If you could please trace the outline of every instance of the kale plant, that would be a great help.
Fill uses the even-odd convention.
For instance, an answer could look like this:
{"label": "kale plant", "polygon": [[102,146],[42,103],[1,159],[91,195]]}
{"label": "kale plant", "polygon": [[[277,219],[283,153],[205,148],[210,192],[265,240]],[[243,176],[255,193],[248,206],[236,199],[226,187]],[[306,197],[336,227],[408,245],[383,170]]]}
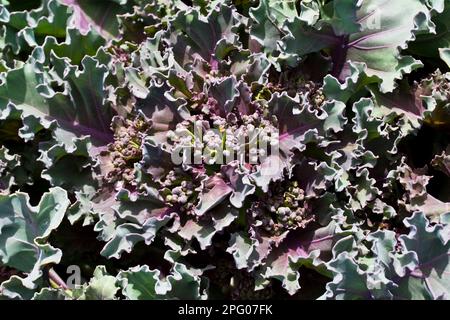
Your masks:
{"label": "kale plant", "polygon": [[445,0],[208,0],[28,0],[0,0],[0,299],[8,299],[350,299],[450,299],[450,2]]}

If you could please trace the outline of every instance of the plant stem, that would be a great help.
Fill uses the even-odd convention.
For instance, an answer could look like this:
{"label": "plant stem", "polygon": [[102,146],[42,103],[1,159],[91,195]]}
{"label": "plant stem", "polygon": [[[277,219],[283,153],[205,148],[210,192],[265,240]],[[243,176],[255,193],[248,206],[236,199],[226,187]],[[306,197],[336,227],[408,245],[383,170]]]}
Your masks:
{"label": "plant stem", "polygon": [[62,279],[54,270],[53,268],[50,268],[48,272],[49,279],[52,281],[61,288],[65,290],[68,290],[69,288],[65,282]]}

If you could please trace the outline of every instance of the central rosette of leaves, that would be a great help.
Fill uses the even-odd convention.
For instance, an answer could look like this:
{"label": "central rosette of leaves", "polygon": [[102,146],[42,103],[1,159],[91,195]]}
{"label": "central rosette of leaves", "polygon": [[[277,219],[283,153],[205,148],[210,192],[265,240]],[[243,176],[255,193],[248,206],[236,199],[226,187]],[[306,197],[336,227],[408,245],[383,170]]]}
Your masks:
{"label": "central rosette of leaves", "polygon": [[[129,252],[137,242],[164,244],[165,257],[170,263],[179,262],[198,269],[204,260],[211,264],[211,274],[220,273],[215,257],[223,256],[232,269],[237,267],[238,273],[232,272],[226,276],[230,295],[252,296],[257,286],[262,297],[271,292],[272,278],[281,279],[283,285],[291,293],[298,289],[291,281],[296,277],[296,267],[289,262],[300,258],[306,264],[321,264],[316,257],[314,237],[325,239],[334,232],[334,224],[328,211],[334,198],[328,193],[339,168],[334,168],[332,148],[338,145],[337,138],[347,120],[344,116],[345,104],[325,97],[321,82],[305,73],[302,67],[291,67],[274,62],[261,52],[253,52],[245,34],[248,30],[247,22],[235,9],[220,5],[206,16],[195,10],[176,15],[170,24],[133,46],[124,42],[116,44],[114,66],[125,78],[119,79],[116,103],[127,101],[113,121],[114,141],[101,153],[100,164],[102,180],[91,211],[103,211],[95,228],[103,231],[99,237],[108,242],[102,252],[104,256],[119,258],[123,252]],[[298,247],[298,243],[310,243],[310,246]],[[298,237],[304,237],[305,241],[297,242]]]}

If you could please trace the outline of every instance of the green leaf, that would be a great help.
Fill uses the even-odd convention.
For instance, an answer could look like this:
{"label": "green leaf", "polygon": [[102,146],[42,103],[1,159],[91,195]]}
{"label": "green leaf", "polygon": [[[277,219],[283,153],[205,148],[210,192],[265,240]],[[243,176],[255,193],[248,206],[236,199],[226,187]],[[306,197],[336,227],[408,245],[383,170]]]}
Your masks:
{"label": "green leaf", "polygon": [[[283,26],[285,22],[298,16],[296,10],[294,1],[272,0],[263,0],[259,2],[258,7],[250,9],[250,16],[253,21],[250,32],[251,37],[257,41],[264,49],[265,52],[270,54],[277,49],[277,42],[284,35]],[[301,17],[305,20],[305,14]]]}
{"label": "green leaf", "polygon": [[14,169],[20,165],[20,158],[18,155],[10,154],[6,147],[2,146],[0,149],[0,193],[8,194],[11,187],[14,183]]}
{"label": "green leaf", "polygon": [[160,299],[164,294],[164,288],[158,288],[162,287],[159,270],[150,270],[148,266],[144,265],[131,268],[126,271],[122,271],[118,274],[118,278],[121,284],[123,294],[127,299],[134,300],[151,300]]}
{"label": "green leaf", "polygon": [[29,204],[29,195],[22,193],[17,193],[7,196],[0,195],[0,255],[2,263],[24,272],[31,272],[37,263],[46,264],[42,257],[48,254],[61,255],[60,251],[48,246],[42,244],[52,231],[58,227],[61,222],[70,203],[67,197],[66,191],[60,188],[54,188],[43,195],[41,200],[38,205],[34,207]]}
{"label": "green leaf", "polygon": [[73,14],[69,24],[69,26],[74,27],[79,30],[83,34],[87,34],[89,30],[93,29],[107,39],[115,39],[119,34],[119,26],[118,15],[122,14],[131,9],[125,0],[109,0],[101,1],[79,0],[58,0],[59,2],[72,8]]}
{"label": "green leaf", "polygon": [[[103,100],[105,96],[103,85],[107,67],[101,65],[93,58],[86,56],[82,62],[83,70],[68,64],[65,60],[55,57],[51,58],[54,67],[51,73],[47,74],[41,64],[32,58],[22,67],[9,71],[4,82],[0,87],[0,109],[5,108],[9,103],[13,103],[18,109],[23,111],[24,116],[32,115],[37,116],[47,123],[56,120],[60,126],[55,132],[55,137],[69,147],[72,145],[72,138],[89,135],[95,145],[107,144],[112,138],[112,133],[109,127],[113,112],[110,108],[104,105]],[[64,86],[64,92],[54,92],[49,76]],[[41,52],[39,47],[35,52],[36,56]]]}
{"label": "green leaf", "polygon": [[434,34],[429,33],[425,32],[425,33],[418,34],[416,40],[408,45],[408,52],[422,57],[438,59],[440,52],[440,48],[450,48],[450,7],[447,2],[447,8],[441,13],[433,16],[433,21],[436,25],[436,33]]}
{"label": "green leaf", "polygon": [[366,0],[357,8],[353,2],[343,1],[334,1],[334,18],[323,22],[320,30],[309,26],[297,19],[287,24],[290,34],[283,39],[285,56],[290,59],[327,48],[331,50],[334,65],[331,73],[342,82],[351,75],[348,61],[362,65],[364,71],[369,77],[376,76],[380,84],[380,91],[389,92],[395,88],[395,80],[402,78],[404,73],[408,73],[423,65],[420,62],[409,56],[400,56],[400,50],[406,48],[409,41],[414,40],[414,33],[420,30],[434,31],[434,25],[431,21],[428,8],[420,0],[387,2],[383,0]]}
{"label": "green leaf", "polygon": [[161,277],[160,270],[150,270],[147,265],[134,267],[126,271],[121,271],[117,277],[121,283],[123,293],[127,299],[134,300],[174,299],[187,299],[192,300],[205,298],[206,293],[203,292],[205,285],[200,276],[201,272],[197,270],[187,268],[185,265],[176,262],[171,272],[166,278]]}
{"label": "green leaf", "polygon": [[108,230],[108,232],[99,236],[107,242],[100,254],[109,258],[113,257],[119,259],[123,252],[131,252],[135,244],[139,242],[144,241],[146,245],[150,245],[155,238],[157,232],[173,218],[173,212],[166,207],[162,200],[150,195],[143,196],[137,199],[130,199],[130,195],[128,191],[122,190],[117,196],[118,201],[113,204],[109,209],[113,209],[113,216],[109,213],[105,213],[95,227],[96,231]]}
{"label": "green leaf", "polygon": [[450,241],[445,233],[447,230],[441,225],[431,226],[429,222],[423,213],[417,213],[405,220],[405,225],[411,229],[408,235],[402,235],[399,240],[402,245],[414,258],[414,266],[409,265],[405,270],[397,266],[396,270],[402,276],[406,275],[399,283],[399,287],[396,292],[399,297],[405,299],[449,299],[450,279]]}
{"label": "green leaf", "polygon": [[108,274],[104,266],[97,266],[94,272],[93,277],[84,289],[84,293],[80,299],[83,300],[113,300],[116,298],[116,294],[119,288],[116,277],[109,275]]}

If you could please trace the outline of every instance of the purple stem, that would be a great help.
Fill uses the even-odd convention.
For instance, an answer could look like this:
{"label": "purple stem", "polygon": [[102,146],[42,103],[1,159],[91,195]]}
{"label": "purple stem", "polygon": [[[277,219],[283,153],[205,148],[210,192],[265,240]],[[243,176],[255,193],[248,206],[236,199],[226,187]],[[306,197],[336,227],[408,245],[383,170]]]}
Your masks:
{"label": "purple stem", "polygon": [[339,79],[339,77],[345,64],[347,55],[348,49],[349,36],[343,36],[339,37],[339,40],[336,45],[333,49],[332,58],[333,64],[332,75],[337,78]]}
{"label": "purple stem", "polygon": [[69,289],[69,287],[67,285],[55,271],[52,267],[50,270],[49,268],[48,274],[49,278],[54,282],[60,287],[65,290]]}

